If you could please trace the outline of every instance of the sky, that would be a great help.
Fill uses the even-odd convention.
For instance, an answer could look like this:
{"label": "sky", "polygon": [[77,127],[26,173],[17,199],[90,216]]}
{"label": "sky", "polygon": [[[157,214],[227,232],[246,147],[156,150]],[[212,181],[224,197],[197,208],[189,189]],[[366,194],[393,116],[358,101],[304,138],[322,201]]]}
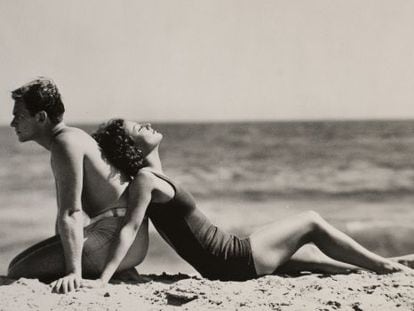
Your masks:
{"label": "sky", "polygon": [[116,116],[145,121],[203,121],[258,120],[414,118],[414,1],[389,0],[296,0],[153,0],[149,1],[131,0],[104,1],[100,0],[31,0],[0,0],[0,125],[9,123],[13,103],[9,91],[39,76],[50,76],[59,86],[67,109],[66,118],[67,122],[99,122]]}

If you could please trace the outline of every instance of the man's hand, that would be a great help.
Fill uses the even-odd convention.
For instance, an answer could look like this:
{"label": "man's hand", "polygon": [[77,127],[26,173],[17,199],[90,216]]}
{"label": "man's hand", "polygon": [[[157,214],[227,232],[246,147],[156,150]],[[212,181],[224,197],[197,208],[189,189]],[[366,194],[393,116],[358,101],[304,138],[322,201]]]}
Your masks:
{"label": "man's hand", "polygon": [[77,289],[81,286],[81,280],[82,280],[81,276],[74,273],[72,273],[55,281],[50,284],[52,288],[52,292],[59,293],[64,293],[64,294],[68,293]]}
{"label": "man's hand", "polygon": [[83,288],[92,289],[101,288],[105,287],[106,283],[101,280],[102,279],[91,280],[87,279],[83,279],[81,283],[81,287]]}

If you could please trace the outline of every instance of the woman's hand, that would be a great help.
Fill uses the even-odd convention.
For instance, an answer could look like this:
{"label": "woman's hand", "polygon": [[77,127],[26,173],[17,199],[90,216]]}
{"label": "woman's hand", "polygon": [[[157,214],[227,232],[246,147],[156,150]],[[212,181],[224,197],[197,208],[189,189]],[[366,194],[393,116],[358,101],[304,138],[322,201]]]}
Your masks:
{"label": "woman's hand", "polygon": [[65,294],[75,290],[79,288],[81,285],[81,281],[82,279],[80,275],[73,273],[71,273],[66,276],[59,279],[51,283],[50,285],[52,288],[52,292]]}

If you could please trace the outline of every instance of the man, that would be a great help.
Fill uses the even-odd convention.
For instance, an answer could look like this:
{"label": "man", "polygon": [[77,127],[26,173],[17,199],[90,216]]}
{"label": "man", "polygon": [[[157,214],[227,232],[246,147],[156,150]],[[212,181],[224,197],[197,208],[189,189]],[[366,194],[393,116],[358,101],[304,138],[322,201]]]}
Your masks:
{"label": "man", "polygon": [[[58,89],[52,80],[41,77],[13,91],[11,96],[14,100],[13,119],[11,123],[20,142],[34,141],[51,152],[51,166],[55,179],[58,209],[56,227],[58,235],[33,246],[14,258],[9,267],[9,277],[16,278],[21,277],[38,278],[42,280],[57,280],[51,284],[54,291],[65,293],[80,287],[82,275],[97,276],[103,268],[110,245],[117,239],[118,229],[126,212],[128,193],[128,183],[123,175],[104,160],[95,140],[85,132],[77,128],[66,126],[63,121],[64,106]],[[135,242],[134,252],[124,261],[119,270],[127,269],[137,265],[142,261],[147,250],[148,242],[146,221]],[[92,219],[92,224],[84,229],[84,212]]]}

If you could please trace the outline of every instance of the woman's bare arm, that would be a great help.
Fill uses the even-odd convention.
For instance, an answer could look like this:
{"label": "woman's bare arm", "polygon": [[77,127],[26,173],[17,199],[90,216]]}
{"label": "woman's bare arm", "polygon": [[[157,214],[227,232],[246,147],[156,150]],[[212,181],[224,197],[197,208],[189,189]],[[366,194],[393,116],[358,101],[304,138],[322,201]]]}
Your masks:
{"label": "woman's bare arm", "polygon": [[152,194],[156,187],[153,175],[147,172],[139,172],[134,180],[130,184],[128,189],[129,193],[127,214],[126,214],[123,225],[119,233],[118,237],[114,243],[108,256],[106,265],[101,275],[100,279],[103,283],[107,283],[115,272],[127,253],[134,241],[145,216],[146,210],[152,199]]}

